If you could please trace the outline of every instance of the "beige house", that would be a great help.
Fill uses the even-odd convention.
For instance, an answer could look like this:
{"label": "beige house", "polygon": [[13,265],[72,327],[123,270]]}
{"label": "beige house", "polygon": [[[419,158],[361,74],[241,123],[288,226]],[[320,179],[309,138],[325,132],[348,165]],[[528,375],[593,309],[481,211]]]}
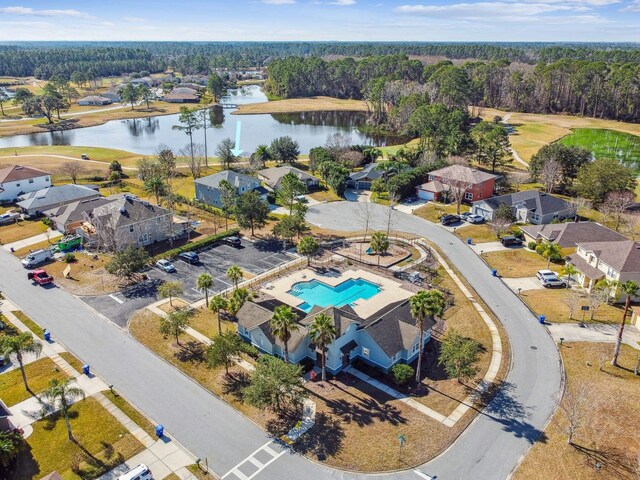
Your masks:
{"label": "beige house", "polygon": [[119,250],[131,244],[145,246],[179,236],[182,232],[182,228],[175,227],[171,211],[129,195],[125,195],[121,198],[96,208],[90,213],[85,213],[85,224],[82,230],[89,241],[104,249],[111,251]]}
{"label": "beige house", "polygon": [[[607,279],[621,284],[629,280],[640,282],[640,243],[628,240],[613,242],[609,241],[601,242],[592,242],[578,243],[576,253],[567,257],[567,262],[575,266],[579,273],[577,280],[580,285],[590,291],[599,280]],[[625,300],[621,296],[620,301]]]}

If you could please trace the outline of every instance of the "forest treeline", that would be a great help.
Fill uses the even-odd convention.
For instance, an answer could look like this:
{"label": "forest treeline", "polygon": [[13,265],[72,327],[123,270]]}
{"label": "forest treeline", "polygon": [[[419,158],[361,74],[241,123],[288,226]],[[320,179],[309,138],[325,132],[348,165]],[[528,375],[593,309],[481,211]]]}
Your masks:
{"label": "forest treeline", "polygon": [[291,57],[274,60],[268,67],[268,79],[264,88],[272,95],[287,98],[322,95],[344,98],[367,99],[372,107],[371,124],[391,126],[395,132],[408,128],[407,120],[414,110],[422,105],[439,103],[451,107],[464,107],[472,105],[532,113],[562,113],[629,121],[640,121],[640,63],[608,63],[599,61],[563,59],[552,63],[539,63],[534,67],[522,68],[505,60],[466,62],[458,67],[449,61],[426,65],[401,54],[369,57],[357,61],[351,58],[326,61],[316,57]]}
{"label": "forest treeline", "polygon": [[360,58],[373,56],[401,54],[413,56],[432,56],[452,59],[501,60],[530,64],[555,62],[562,59],[595,61],[609,63],[640,63],[640,51],[637,44],[601,43],[574,44],[568,43],[472,43],[370,42],[12,42],[0,44],[0,75],[19,76],[33,75],[45,79],[55,75],[69,75],[74,71],[82,71],[92,67],[100,69],[103,75],[117,75],[141,70],[154,72],[169,67],[186,74],[207,73],[216,68],[244,68],[265,66],[275,59],[292,56],[309,57],[342,56]]}

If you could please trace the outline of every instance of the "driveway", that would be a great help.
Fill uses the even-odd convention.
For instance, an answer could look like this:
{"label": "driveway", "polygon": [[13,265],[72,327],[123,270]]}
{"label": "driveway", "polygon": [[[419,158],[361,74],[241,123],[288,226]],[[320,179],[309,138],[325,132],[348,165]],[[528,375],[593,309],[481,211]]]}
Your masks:
{"label": "driveway", "polygon": [[178,258],[171,260],[177,272],[167,273],[154,266],[146,271],[149,280],[139,283],[120,292],[108,295],[79,297],[86,303],[121,327],[125,327],[133,314],[138,310],[158,300],[157,288],[165,281],[178,281],[182,283],[184,292],[180,297],[192,303],[204,298],[204,291],[195,288],[197,277],[202,273],[207,272],[214,278],[214,287],[208,291],[211,296],[232,286],[225,273],[231,265],[237,265],[244,271],[254,276],[277,267],[291,260],[291,255],[281,252],[281,243],[266,241],[251,242],[243,239],[241,249],[222,244],[199,251],[200,263],[192,265]]}
{"label": "driveway", "polygon": [[[493,242],[474,243],[469,246],[473,250],[478,254],[499,251],[510,250],[514,248],[504,247],[501,242],[497,241]],[[520,246],[516,248],[521,248]]]}
{"label": "driveway", "polygon": [[[474,479],[497,480],[506,478],[529,447],[535,442],[555,408],[555,399],[560,389],[560,361],[555,344],[545,329],[536,322],[532,315],[498,278],[491,277],[489,270],[476,255],[457,238],[439,227],[421,219],[397,212],[395,230],[421,235],[436,242],[502,322],[511,340],[512,365],[506,380],[508,384],[449,449],[432,461],[416,469],[372,476],[334,470],[293,454],[279,455],[250,477],[257,479],[343,479],[418,480],[436,474],[440,480]],[[7,252],[0,250],[0,289],[36,321],[47,326],[55,338],[60,341],[149,416],[164,425],[169,433],[200,458],[207,458],[210,468],[223,478],[241,478],[231,472],[272,441],[265,433],[235,410],[139,344],[124,331],[60,288],[42,289],[25,289],[26,280],[19,262]],[[311,207],[308,220],[327,228],[357,231],[356,203],[334,202]],[[372,229],[386,226],[387,208],[375,204]]]}
{"label": "driveway", "polygon": [[[616,342],[619,326],[617,325],[585,323],[583,328],[577,323],[551,323],[548,328],[552,336],[559,342],[561,337],[568,342],[591,342],[614,343]],[[623,342],[637,350],[640,350],[640,331],[634,326],[627,325],[623,333]]]}
{"label": "driveway", "polygon": [[536,290],[545,288],[536,277],[523,277],[519,278],[503,278],[504,283],[514,292],[518,294],[518,290],[524,291],[529,290]]}

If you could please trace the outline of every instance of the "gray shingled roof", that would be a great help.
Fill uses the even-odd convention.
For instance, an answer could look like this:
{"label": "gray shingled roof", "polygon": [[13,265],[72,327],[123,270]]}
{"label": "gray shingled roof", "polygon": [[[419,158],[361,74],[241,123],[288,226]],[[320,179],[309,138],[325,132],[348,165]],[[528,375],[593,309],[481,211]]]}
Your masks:
{"label": "gray shingled roof", "polygon": [[533,238],[539,238],[556,243],[564,248],[573,247],[577,244],[587,241],[590,242],[616,242],[628,240],[626,237],[596,222],[569,222],[565,223],[523,226],[520,228],[528,235]]}
{"label": "gray shingled roof", "polygon": [[172,214],[169,210],[129,196],[126,196],[104,205],[93,209],[93,217],[116,216],[115,226],[120,227],[146,220]]}
{"label": "gray shingled roof", "polygon": [[196,179],[194,182],[199,184],[218,189],[221,181],[227,181],[236,188],[239,188],[243,186],[247,186],[252,183],[253,183],[259,180],[254,177],[229,170],[225,170],[217,173]]}
{"label": "gray shingled roof", "polygon": [[291,166],[281,166],[264,169],[259,171],[260,175],[266,178],[265,183],[274,189],[278,188],[280,181],[287,173],[294,173],[299,180],[306,182],[310,180],[319,181],[318,178],[299,169]]}
{"label": "gray shingled roof", "polygon": [[300,322],[306,326],[310,325],[315,318],[321,313],[326,315],[333,319],[338,336],[343,335],[351,324],[354,323],[361,324],[362,320],[350,306],[346,305],[342,307],[330,307],[322,308],[317,306],[312,309],[307,316]]}
{"label": "gray shingled roof", "polygon": [[518,204],[523,203],[528,210],[540,215],[545,215],[572,208],[570,204],[561,198],[535,190],[528,190],[526,191],[499,196],[489,198],[483,201],[494,209],[496,209],[502,204],[506,204],[510,206],[514,206]]}
{"label": "gray shingled roof", "polygon": [[376,169],[381,164],[379,163],[371,163],[367,165],[360,171],[352,173],[349,176],[352,181],[363,181],[361,180],[372,181],[377,180],[383,176],[383,171]]}
{"label": "gray shingled roof", "polygon": [[500,178],[498,176],[487,172],[461,165],[452,165],[430,172],[429,175],[435,177],[439,177],[451,180],[474,184],[479,184],[488,180]]}
{"label": "gray shingled roof", "polygon": [[48,206],[64,203],[69,203],[83,199],[99,196],[99,192],[90,188],[81,185],[69,184],[53,186],[23,195],[17,205],[27,210],[40,209],[45,210]]}
{"label": "gray shingled roof", "polygon": [[82,200],[65,205],[43,212],[47,217],[54,217],[57,224],[65,226],[70,223],[83,220],[83,213],[88,213],[101,206],[110,203],[115,200],[102,197],[97,197],[97,198]]}
{"label": "gray shingled roof", "polygon": [[593,251],[599,260],[621,273],[640,273],[640,243],[629,240],[625,241],[611,242],[582,242],[577,245],[587,251]]}
{"label": "gray shingled roof", "polygon": [[[419,334],[419,331],[411,314],[409,300],[390,305],[388,309],[379,316],[370,317],[364,327],[366,331],[387,356],[391,357],[401,350],[410,348]],[[435,321],[425,320],[424,328],[427,330],[435,325]]]}

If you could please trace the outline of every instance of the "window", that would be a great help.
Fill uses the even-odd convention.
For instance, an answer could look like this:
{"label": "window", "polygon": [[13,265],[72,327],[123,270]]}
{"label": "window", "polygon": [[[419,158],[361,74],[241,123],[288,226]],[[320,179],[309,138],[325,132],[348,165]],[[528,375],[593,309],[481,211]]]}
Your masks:
{"label": "window", "polygon": [[50,180],[49,176],[48,178],[47,176],[45,179],[46,182],[49,182]]}
{"label": "window", "polygon": [[16,183],[16,187],[20,187],[20,186],[19,182],[17,185]]}
{"label": "window", "polygon": [[30,184],[34,183],[34,179],[32,178],[30,178],[29,181]]}
{"label": "window", "polygon": [[464,199],[470,201],[474,200],[473,199],[473,193],[471,192],[465,192]]}
{"label": "window", "polygon": [[612,278],[616,278],[617,274],[617,271],[610,267],[609,267],[607,272],[607,276],[611,277]]}
{"label": "window", "polygon": [[362,349],[362,354],[365,358],[369,358],[369,356],[370,352],[368,348],[364,347]]}
{"label": "window", "polygon": [[130,233],[134,232],[134,226],[132,225],[129,226],[129,231]]}
{"label": "window", "polygon": [[161,224],[161,217],[156,217],[156,224],[159,225]]}

